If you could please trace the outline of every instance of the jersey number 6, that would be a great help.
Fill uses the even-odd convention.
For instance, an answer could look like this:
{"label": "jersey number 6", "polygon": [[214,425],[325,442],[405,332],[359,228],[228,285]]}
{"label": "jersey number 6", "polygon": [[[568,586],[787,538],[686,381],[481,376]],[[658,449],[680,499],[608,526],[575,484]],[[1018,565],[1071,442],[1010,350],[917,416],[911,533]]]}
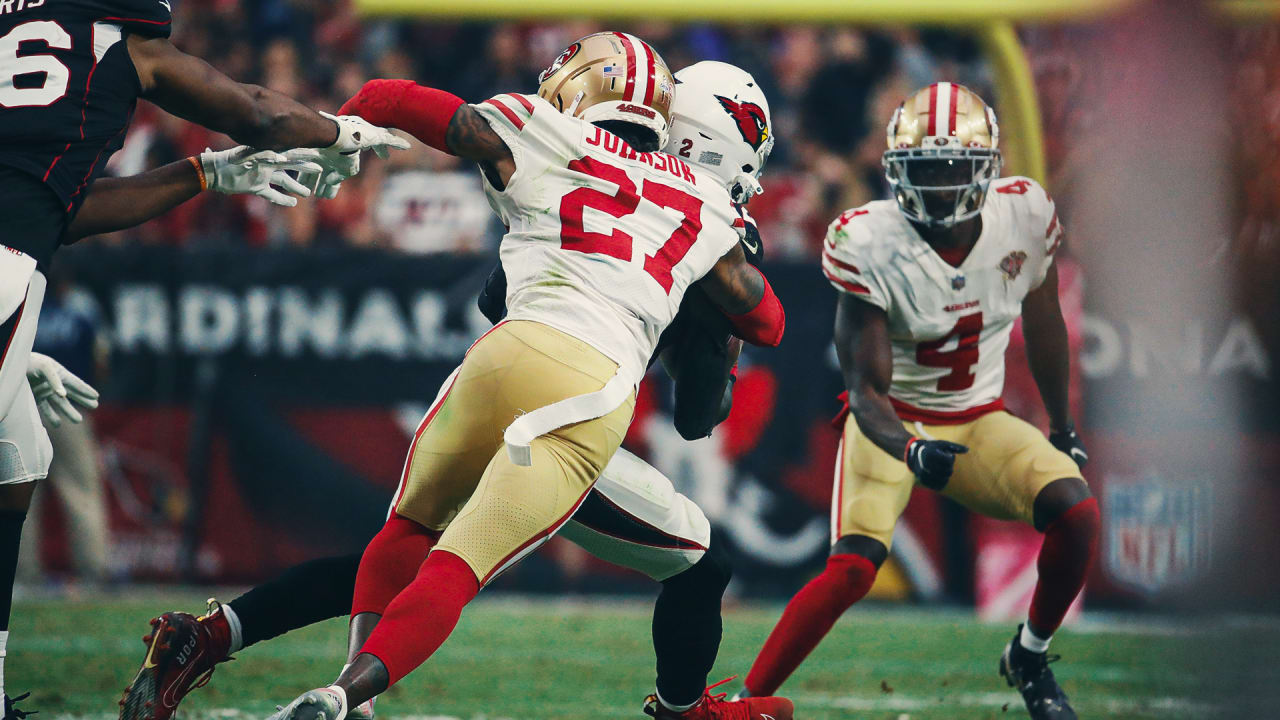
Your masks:
{"label": "jersey number 6", "polygon": [[655,255],[645,257],[644,269],[669,295],[673,284],[672,268],[682,260],[701,232],[701,199],[673,187],[645,179],[638,195],[634,183],[623,169],[590,157],[584,157],[569,162],[568,169],[602,179],[619,187],[614,195],[594,188],[581,187],[565,195],[561,201],[560,208],[562,249],[580,252],[604,254],[629,263],[632,259],[633,237],[615,227],[610,234],[586,231],[583,221],[583,210],[589,207],[618,219],[636,212],[642,197],[661,207],[674,209],[683,216],[680,224]]}
{"label": "jersey number 6", "polygon": [[[979,360],[979,341],[983,323],[983,314],[981,312],[960,317],[955,326],[944,336],[936,340],[920,343],[917,347],[916,360],[923,367],[950,368],[951,372],[938,380],[937,391],[950,392],[965,390],[973,386],[976,377],[972,370]],[[954,337],[958,341],[955,349],[944,352],[940,349]]]}
{"label": "jersey number 6", "polygon": [[[41,54],[18,56],[20,44],[37,41],[42,42],[52,49],[71,50],[73,38],[55,21],[32,21],[17,26],[0,40],[0,106],[8,108],[47,106],[60,99],[67,93],[71,75],[70,70],[52,55]],[[18,87],[18,78],[24,76],[30,82],[42,74],[39,84],[30,83],[25,87]]]}

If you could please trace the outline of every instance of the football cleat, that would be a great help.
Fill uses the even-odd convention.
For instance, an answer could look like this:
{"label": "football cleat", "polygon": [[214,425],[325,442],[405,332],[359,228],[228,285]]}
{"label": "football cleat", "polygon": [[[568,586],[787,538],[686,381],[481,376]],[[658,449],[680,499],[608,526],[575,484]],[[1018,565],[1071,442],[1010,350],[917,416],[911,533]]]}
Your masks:
{"label": "football cleat", "polygon": [[30,693],[25,693],[14,698],[10,698],[6,693],[3,697],[3,720],[22,720],[31,715],[38,714],[38,711],[25,711],[16,707],[16,703],[20,702],[29,697]]}
{"label": "football cleat", "polygon": [[198,618],[188,613],[168,612],[150,621],[152,632],[142,638],[148,649],[142,665],[120,701],[120,720],[170,720],[184,696],[208,683],[217,664],[229,660],[230,629],[217,601],[210,599],[209,613]]}
{"label": "football cleat", "polygon": [[793,720],[794,707],[792,701],[778,697],[753,697],[731,700],[726,700],[727,693],[711,694],[711,690],[736,678],[734,676],[708,687],[699,702],[689,709],[678,713],[665,707],[654,694],[646,698],[644,713],[658,720]]}
{"label": "football cleat", "polygon": [[277,712],[268,718],[268,720],[343,720],[348,717],[345,707],[345,699],[332,689],[326,688],[321,688],[309,691],[300,696],[285,707],[277,707]]}
{"label": "football cleat", "polygon": [[1023,625],[1019,625],[1018,631],[1005,649],[1000,660],[999,672],[1011,687],[1016,687],[1022,696],[1032,720],[1076,720],[1077,716],[1069,704],[1067,696],[1058,684],[1048,664],[1058,660],[1060,656],[1033,652],[1022,647],[1019,641]]}

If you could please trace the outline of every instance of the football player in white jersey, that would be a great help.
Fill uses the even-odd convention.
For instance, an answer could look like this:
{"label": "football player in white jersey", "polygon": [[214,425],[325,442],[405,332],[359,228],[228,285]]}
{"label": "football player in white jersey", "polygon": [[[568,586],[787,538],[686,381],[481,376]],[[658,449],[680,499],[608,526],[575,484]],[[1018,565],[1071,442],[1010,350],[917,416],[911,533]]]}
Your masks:
{"label": "football player in white jersey", "polygon": [[[701,700],[721,639],[720,600],[732,572],[703,512],[656,469],[625,450],[616,452],[589,495],[559,534],[604,560],[643,573],[663,585],[654,607],[653,637],[657,664],[657,688],[647,703],[656,717],[694,720],[720,713],[721,720],[750,719],[753,703],[726,704]],[[126,692],[126,707],[148,708],[144,716],[122,711],[120,720],[168,720],[188,693],[207,679],[214,667],[249,646],[321,620],[350,614],[360,553],[304,562],[226,604],[215,603],[204,617],[170,611],[152,620],[152,632],[146,637],[148,662]],[[681,89],[674,102],[667,150],[718,177],[736,201],[744,202],[762,190],[758,180],[773,144],[767,99],[750,74],[725,62],[703,61],[674,74]],[[727,324],[701,292],[687,292],[676,321],[662,334],[657,351],[675,379],[675,424],[683,437],[703,438],[728,415],[735,350]],[[498,266],[481,296],[479,307],[496,325],[505,316],[505,277]],[[763,251],[755,226],[744,217],[742,244],[755,265]],[[372,718],[373,702],[351,709],[347,718]],[[377,619],[356,616],[356,623]],[[193,648],[185,657],[178,649]]]}
{"label": "football player in white jersey", "polygon": [[[1080,472],[1088,458],[1068,412],[1068,343],[1057,295],[1057,273],[1051,262],[1064,234],[1052,201],[1038,182],[1022,177],[1001,179],[996,115],[975,93],[957,84],[942,82],[917,92],[899,107],[889,124],[884,166],[895,197],[845,212],[830,225],[824,248],[822,271],[840,293],[834,340],[846,382],[849,413],[837,458],[832,508],[832,550],[825,570],[794,597],[747,676],[745,694],[772,694],[809,653],[844,611],[865,595],[887,556],[896,523],[916,482],[989,517],[1027,522],[1046,535],[1038,561],[1039,577],[1028,617],[1002,655],[999,672],[1021,692],[1032,718],[1076,718],[1048,666],[1047,644],[1083,585],[1097,545],[1100,512]],[[1029,362],[1052,423],[1049,438],[1002,409],[1005,352],[1013,322],[1022,316]]]}
{"label": "football player in white jersey", "polygon": [[[446,385],[415,437],[390,520],[365,552],[357,577],[353,613],[377,617],[376,626],[352,625],[353,659],[332,686],[304,693],[276,716],[280,718],[343,720],[349,708],[375,697],[431,656],[451,632],[464,606],[492,579],[553,535],[574,514],[620,443],[631,418],[635,391],[662,330],[671,322],[689,285],[696,281],[743,341],[776,346],[784,328],[782,308],[763,276],[747,262],[733,223],[741,219],[722,183],[661,150],[667,138],[674,81],[661,59],[647,44],[625,33],[597,33],[570,45],[541,76],[538,96],[507,94],[470,106],[451,94],[403,81],[372,81],[343,110],[365,118],[380,117],[437,148],[478,162],[491,204],[509,229],[500,253],[507,280],[507,318],[477,342]],[[407,547],[426,560],[407,577],[401,570]],[[778,720],[791,718],[791,702],[780,699],[767,707]],[[700,705],[730,704],[705,695]]]}

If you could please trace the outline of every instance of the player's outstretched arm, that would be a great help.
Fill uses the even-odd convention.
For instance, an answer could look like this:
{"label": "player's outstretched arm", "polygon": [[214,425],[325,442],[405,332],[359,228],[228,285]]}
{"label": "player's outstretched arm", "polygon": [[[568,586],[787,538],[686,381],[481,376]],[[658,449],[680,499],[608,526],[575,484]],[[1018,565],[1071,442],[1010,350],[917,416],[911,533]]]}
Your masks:
{"label": "player's outstretched arm", "polygon": [[737,336],[745,341],[756,345],[774,347],[780,343],[785,330],[785,315],[782,305],[764,275],[747,261],[740,243],[735,243],[732,249],[722,257],[699,283],[710,299],[729,319]]}
{"label": "player's outstretched arm", "polygon": [[908,433],[899,419],[889,399],[893,367],[892,353],[885,311],[850,294],[841,293],[836,314],[835,345],[847,388],[849,406],[859,429],[877,446],[894,457],[902,459],[924,486],[939,490],[945,486],[951,475],[956,454],[968,452],[964,446],[949,442],[917,438]]}
{"label": "player's outstretched arm", "polygon": [[129,35],[128,49],[136,69],[144,97],[171,113],[215,131],[225,133],[238,142],[261,149],[280,150],[297,147],[329,147],[339,140],[339,127],[336,122],[284,95],[258,86],[236,82],[200,59],[182,52],[166,39]]}
{"label": "player's outstretched arm", "polygon": [[1069,402],[1070,352],[1068,333],[1059,302],[1057,265],[1050,267],[1042,284],[1027,294],[1022,307],[1023,329],[1029,366],[1050,419],[1050,438],[1055,446],[1073,458],[1082,468],[1089,458],[1071,420]]}
{"label": "player's outstretched arm", "polygon": [[123,178],[104,177],[90,185],[84,204],[64,233],[64,243],[70,243],[90,236],[113,232],[135,226],[160,215],[198,195],[203,190],[197,173],[189,161],[183,160],[134,176]]}
{"label": "player's outstretched arm", "polygon": [[393,127],[409,133],[431,147],[478,163],[495,186],[503,189],[516,169],[514,158],[507,144],[484,118],[462,99],[448,92],[420,85],[408,80],[375,79],[367,82],[357,94],[343,105],[340,113],[358,116],[375,125]]}
{"label": "player's outstretched arm", "polygon": [[255,194],[279,205],[294,206],[298,201],[288,193],[306,198],[311,192],[284,171],[320,172],[321,168],[313,162],[318,154],[316,150],[295,150],[285,154],[255,150],[242,146],[224,151],[211,151],[140,174],[123,178],[101,178],[90,185],[84,203],[64,234],[63,243],[71,243],[83,238],[133,227],[161,215],[194,197],[206,189],[228,194]]}

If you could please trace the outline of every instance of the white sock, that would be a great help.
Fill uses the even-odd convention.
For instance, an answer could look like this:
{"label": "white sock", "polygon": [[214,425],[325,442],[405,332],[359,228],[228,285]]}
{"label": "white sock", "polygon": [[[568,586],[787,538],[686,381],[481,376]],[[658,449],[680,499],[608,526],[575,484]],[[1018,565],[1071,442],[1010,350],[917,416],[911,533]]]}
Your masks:
{"label": "white sock", "polygon": [[1032,632],[1028,623],[1023,625],[1020,636],[1019,643],[1023,648],[1032,652],[1042,654],[1046,652],[1049,646],[1052,636],[1047,639],[1041,639]]}
{"label": "white sock", "polygon": [[[9,631],[0,631],[0,698],[4,693],[4,661],[6,654],[7,641],[9,636]],[[4,712],[1,708],[0,712]]]}
{"label": "white sock", "polygon": [[228,655],[231,655],[243,649],[243,639],[241,622],[234,610],[230,605],[220,605],[220,609],[228,623],[230,630],[230,644]]}
{"label": "white sock", "polygon": [[661,705],[671,711],[678,713],[682,713],[696,706],[701,700],[700,698],[692,703],[685,705],[675,705],[664,700],[661,695],[660,692],[655,689],[655,693]]}
{"label": "white sock", "polygon": [[340,699],[340,708],[338,717],[327,720],[343,720],[348,712],[348,704],[346,692],[343,688],[337,685],[331,685],[325,689],[337,695]]}

